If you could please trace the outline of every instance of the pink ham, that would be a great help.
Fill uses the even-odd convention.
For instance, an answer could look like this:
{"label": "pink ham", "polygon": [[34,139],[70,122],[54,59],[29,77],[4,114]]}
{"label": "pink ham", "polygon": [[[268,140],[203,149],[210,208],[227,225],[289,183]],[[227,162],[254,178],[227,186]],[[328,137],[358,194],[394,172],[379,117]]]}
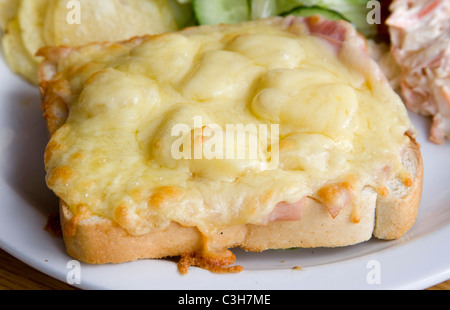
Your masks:
{"label": "pink ham", "polygon": [[279,221],[297,221],[301,220],[302,214],[302,210],[306,200],[306,197],[295,203],[291,204],[284,202],[277,204],[271,214],[267,217],[266,222],[269,223]]}
{"label": "pink ham", "polygon": [[[351,24],[343,21],[334,21],[328,20],[319,16],[311,16],[313,17],[301,18],[288,17],[285,20],[289,27],[294,27],[299,24],[306,26],[311,35],[321,38],[328,42],[335,50],[338,55],[341,51],[345,41],[350,42],[354,46],[359,47],[354,54],[361,53],[368,54],[367,43],[364,37],[357,32]],[[323,195],[315,200],[321,203],[326,207],[332,218],[336,218],[344,207],[351,202],[351,194],[347,184],[337,184],[325,187],[320,191]],[[314,199],[305,197],[299,201],[291,204],[284,202],[278,203],[265,220],[266,223],[281,221],[297,221],[302,219],[302,211],[307,199]],[[371,63],[366,61],[368,57],[359,57],[353,54],[351,55],[340,55],[343,57],[352,57],[355,66],[367,71],[368,76],[375,75],[384,83],[388,83],[380,69],[375,62]]]}

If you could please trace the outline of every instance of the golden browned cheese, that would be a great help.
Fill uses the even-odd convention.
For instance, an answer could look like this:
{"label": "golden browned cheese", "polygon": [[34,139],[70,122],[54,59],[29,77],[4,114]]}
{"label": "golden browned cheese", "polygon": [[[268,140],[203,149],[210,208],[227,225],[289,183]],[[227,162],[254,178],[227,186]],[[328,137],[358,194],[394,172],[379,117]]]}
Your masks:
{"label": "golden browned cheese", "polygon": [[[206,236],[225,228],[243,224],[263,224],[279,202],[295,204],[307,196],[333,204],[337,192],[343,192],[339,199],[345,200],[361,186],[382,187],[384,181],[401,171],[401,150],[410,140],[403,134],[413,129],[405,108],[400,99],[380,74],[361,67],[356,60],[364,53],[345,41],[340,51],[320,37],[292,32],[259,21],[234,26],[205,28],[142,38],[132,44],[114,45],[101,49],[95,45],[87,46],[61,60],[58,69],[70,87],[67,121],[52,135],[46,156],[47,184],[77,215],[76,206],[83,205],[93,214],[114,220],[134,236],[165,229],[172,221],[186,227],[197,227]],[[279,125],[279,159],[276,166],[266,157],[235,159],[175,159],[172,146],[181,138],[171,132],[176,124],[186,124],[194,135],[189,145],[206,144],[206,133],[216,124],[226,132],[226,124]],[[248,150],[250,142],[234,139],[234,152],[240,149]],[[273,144],[257,150],[263,155]],[[352,217],[354,222],[359,221],[357,209]],[[199,116],[203,121],[201,125],[195,126]]]}

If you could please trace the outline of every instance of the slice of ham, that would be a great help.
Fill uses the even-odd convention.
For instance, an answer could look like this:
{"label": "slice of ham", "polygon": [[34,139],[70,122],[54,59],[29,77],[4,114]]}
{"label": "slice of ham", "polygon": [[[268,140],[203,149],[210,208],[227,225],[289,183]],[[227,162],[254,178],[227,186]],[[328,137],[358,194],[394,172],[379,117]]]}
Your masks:
{"label": "slice of ham", "polygon": [[343,22],[339,22],[330,20],[323,19],[318,16],[313,16],[306,19],[305,20],[311,34],[323,38],[329,42],[339,50],[343,42],[345,41],[348,28],[346,26]]}
{"label": "slice of ham", "polygon": [[265,224],[281,221],[300,221],[302,218],[302,213],[305,205],[308,199],[313,199],[325,206],[333,219],[337,217],[345,206],[351,203],[352,198],[351,195],[350,190],[341,184],[334,184],[332,185],[326,186],[319,190],[317,198],[305,197],[297,202],[293,203],[281,202],[276,205],[272,212],[268,215],[264,221]]}
{"label": "slice of ham", "polygon": [[[368,62],[366,57],[358,57],[358,53],[369,54],[368,45],[364,37],[356,31],[354,27],[349,23],[344,21],[334,21],[328,20],[317,15],[305,18],[299,18],[289,17],[283,20],[289,27],[306,26],[310,34],[320,38],[329,43],[336,53],[341,57],[351,58],[354,64],[354,66],[366,71],[368,77],[375,76],[382,83],[388,83],[387,79],[377,64]],[[326,207],[332,218],[336,218],[344,207],[351,202],[351,184],[348,182],[324,186],[318,193],[318,197],[313,198],[309,197],[305,197],[297,202],[290,204],[286,202],[282,202],[278,203],[270,214],[265,218],[263,222],[268,223],[280,221],[299,221],[302,217],[302,211],[306,203],[307,199],[314,199]],[[345,41],[353,47],[357,47],[348,54],[349,50],[343,49]]]}
{"label": "slice of ham", "polygon": [[350,191],[348,187],[341,184],[333,184],[322,187],[318,192],[318,199],[322,204],[326,206],[330,214],[334,218],[336,218],[344,207],[351,202],[351,196]]}
{"label": "slice of ham", "polygon": [[290,204],[285,202],[281,202],[277,204],[272,212],[270,213],[265,222],[268,223],[279,221],[297,221],[301,220],[302,216],[302,210],[305,204],[307,198],[306,197],[295,203]]}

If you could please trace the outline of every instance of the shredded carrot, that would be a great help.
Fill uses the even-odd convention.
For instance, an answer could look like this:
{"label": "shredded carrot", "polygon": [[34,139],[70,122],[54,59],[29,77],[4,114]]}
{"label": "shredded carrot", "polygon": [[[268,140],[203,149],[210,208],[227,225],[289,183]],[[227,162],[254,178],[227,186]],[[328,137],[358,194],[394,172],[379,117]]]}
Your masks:
{"label": "shredded carrot", "polygon": [[420,19],[432,12],[435,9],[441,4],[442,0],[436,0],[432,2],[421,11],[419,12],[418,17]]}

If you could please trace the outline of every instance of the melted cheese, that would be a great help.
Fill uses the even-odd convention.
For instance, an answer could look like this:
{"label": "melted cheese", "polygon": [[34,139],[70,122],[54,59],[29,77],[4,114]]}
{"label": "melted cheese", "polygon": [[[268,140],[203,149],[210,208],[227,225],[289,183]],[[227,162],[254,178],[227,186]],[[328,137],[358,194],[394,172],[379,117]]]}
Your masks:
{"label": "melted cheese", "polygon": [[[327,184],[351,175],[356,177],[360,183],[378,188],[383,180],[381,170],[396,174],[401,168],[400,152],[407,140],[403,134],[412,127],[402,102],[382,78],[349,62],[352,57],[342,57],[330,43],[318,37],[294,34],[268,25],[248,23],[243,25],[167,34],[146,38],[134,45],[115,45],[103,49],[84,47],[85,53],[72,53],[59,65],[73,92],[69,104],[70,112],[66,122],[52,137],[46,154],[47,184],[76,213],[77,206],[87,206],[91,214],[113,219],[132,234],[138,235],[163,229],[173,221],[185,226],[197,226],[206,236],[226,227],[243,224],[262,224],[279,202],[296,203],[306,196],[313,196]],[[216,124],[226,132],[226,124],[279,124],[279,165],[273,169],[268,158],[244,159],[175,159],[171,150],[179,136],[170,135],[177,124],[186,124],[195,134],[192,143],[204,143],[204,132],[209,124]],[[235,140],[235,149],[248,149],[248,142]],[[202,117],[203,127],[195,128],[195,117]]]}

